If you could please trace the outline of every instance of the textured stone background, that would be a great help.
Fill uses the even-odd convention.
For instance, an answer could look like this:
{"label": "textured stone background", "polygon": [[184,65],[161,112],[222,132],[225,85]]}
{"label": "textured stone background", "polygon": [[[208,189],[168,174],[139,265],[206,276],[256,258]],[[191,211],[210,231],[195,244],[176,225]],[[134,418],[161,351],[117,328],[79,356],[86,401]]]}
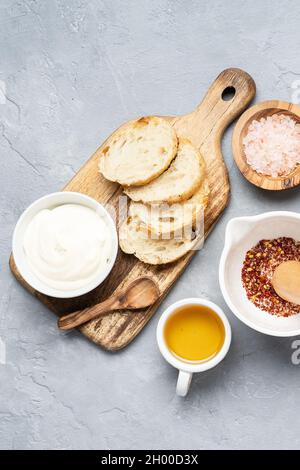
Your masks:
{"label": "textured stone background", "polygon": [[[11,276],[7,265],[14,225],[24,208],[38,197],[61,188],[108,134],[123,121],[141,114],[180,114],[190,111],[200,100],[209,85],[222,69],[232,66],[244,68],[253,76],[258,86],[257,100],[277,98],[288,100],[297,99],[293,89],[300,77],[299,59],[300,41],[300,1],[203,1],[153,1],[88,0],[18,1],[0,0],[0,84],[6,86],[6,101],[1,95],[0,114],[0,146],[1,150],[0,195],[0,333],[1,339],[0,448],[70,449],[199,448],[298,448],[300,440],[299,412],[300,368],[291,364],[291,340],[268,337],[253,331],[238,321],[227,309],[219,291],[217,274],[219,257],[223,246],[225,224],[233,216],[275,209],[299,210],[299,189],[275,195],[257,190],[242,178],[232,161],[230,146],[231,128],[226,135],[223,147],[225,159],[230,170],[232,193],[230,206],[205,245],[165,301],[157,315],[134,342],[125,350],[113,355],[102,351],[76,333],[59,334],[54,316],[20,287]],[[194,378],[190,393],[184,401],[174,396],[176,372],[160,357],[155,340],[155,330],[160,312],[173,301],[197,294],[219,303],[228,314],[233,330],[233,343],[228,357],[218,368]],[[6,361],[3,352],[3,343],[6,347]]]}

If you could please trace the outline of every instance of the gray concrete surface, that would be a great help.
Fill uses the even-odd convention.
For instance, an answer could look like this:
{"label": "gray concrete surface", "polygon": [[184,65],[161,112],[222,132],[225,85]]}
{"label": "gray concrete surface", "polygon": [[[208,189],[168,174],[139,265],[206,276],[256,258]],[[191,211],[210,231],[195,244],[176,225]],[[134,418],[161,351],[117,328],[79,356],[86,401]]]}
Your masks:
{"label": "gray concrete surface", "polygon": [[[291,363],[291,339],[277,339],[254,332],[237,320],[224,304],[218,285],[218,263],[223,244],[225,224],[233,216],[278,209],[299,210],[299,190],[275,194],[259,191],[246,182],[233,164],[230,143],[232,128],[226,133],[223,146],[224,156],[230,171],[232,194],[230,205],[218,225],[147,327],[127,349],[116,354],[108,354],[81,337],[79,333],[59,334],[52,314],[20,287],[10,274],[7,264],[14,225],[24,208],[38,197],[61,188],[110,132],[123,121],[141,114],[179,114],[187,112],[197,105],[209,85],[222,69],[232,66],[241,67],[250,73],[258,84],[257,100],[273,99],[299,100],[300,5],[299,1],[246,1],[90,0],[16,1],[2,0],[0,6],[0,85],[6,90],[0,105],[0,261],[0,330],[1,344],[0,367],[0,449],[154,449],[299,448],[300,436],[300,368]],[[174,300],[197,295],[211,299],[224,307],[233,328],[233,343],[227,359],[214,370],[195,377],[188,398],[180,399],[175,396],[176,371],[163,360],[156,347],[155,330],[160,313]]]}

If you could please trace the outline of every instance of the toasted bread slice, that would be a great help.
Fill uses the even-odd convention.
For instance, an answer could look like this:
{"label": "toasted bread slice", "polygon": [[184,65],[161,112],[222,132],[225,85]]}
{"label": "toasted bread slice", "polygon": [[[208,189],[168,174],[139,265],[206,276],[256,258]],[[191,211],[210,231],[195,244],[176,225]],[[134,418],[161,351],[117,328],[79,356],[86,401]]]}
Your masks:
{"label": "toasted bread slice", "polygon": [[180,258],[192,249],[196,248],[201,244],[202,236],[199,236],[193,239],[181,237],[180,239],[173,238],[168,240],[152,239],[151,236],[141,229],[139,220],[137,218],[129,217],[121,224],[119,231],[119,241],[121,249],[126,253],[133,254],[143,262],[154,265],[165,264],[170,263]]}
{"label": "toasted bread slice", "polygon": [[100,171],[106,179],[125,185],[143,185],[158,177],[170,164],[176,155],[178,143],[176,133],[172,126],[164,119],[157,117],[151,116],[149,117],[143,117],[124,126],[120,130],[113,134],[100,154],[99,167]]}
{"label": "toasted bread slice", "polygon": [[164,202],[171,203],[183,201],[191,197],[200,186],[204,178],[205,170],[205,162],[199,151],[186,139],[180,138],[176,157],[172,162],[168,169],[157,178],[144,186],[134,187],[125,187],[124,192],[133,200],[137,202],[150,203],[159,203]]}
{"label": "toasted bread slice", "polygon": [[159,238],[166,239],[172,234],[183,234],[187,235],[193,228],[197,227],[203,222],[204,212],[207,206],[209,198],[209,186],[206,178],[200,187],[192,197],[185,201],[178,203],[166,204],[168,203],[150,205],[131,201],[129,208],[129,216],[136,217],[140,220],[142,230],[155,234]]}

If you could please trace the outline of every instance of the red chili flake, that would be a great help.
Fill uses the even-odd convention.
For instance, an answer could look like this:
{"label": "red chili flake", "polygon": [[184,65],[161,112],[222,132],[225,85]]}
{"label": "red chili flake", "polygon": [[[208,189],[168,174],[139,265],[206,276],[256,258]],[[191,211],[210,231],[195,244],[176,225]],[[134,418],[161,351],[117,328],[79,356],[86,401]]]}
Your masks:
{"label": "red chili flake", "polygon": [[274,271],[278,265],[285,261],[294,260],[300,261],[300,243],[291,238],[282,237],[272,240],[262,240],[254,247],[246,253],[241,274],[242,278],[242,282],[249,300],[260,309],[276,316],[288,317],[300,313],[300,306],[289,302],[279,297],[273,288],[271,281]]}

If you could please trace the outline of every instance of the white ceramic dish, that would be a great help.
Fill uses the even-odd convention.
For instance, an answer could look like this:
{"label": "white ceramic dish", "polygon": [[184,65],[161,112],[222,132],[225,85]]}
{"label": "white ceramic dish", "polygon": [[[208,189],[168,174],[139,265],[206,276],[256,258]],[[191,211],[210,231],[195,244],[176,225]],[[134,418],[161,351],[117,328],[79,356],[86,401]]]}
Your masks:
{"label": "white ceramic dish", "polygon": [[300,314],[286,318],[282,318],[272,315],[257,308],[247,297],[241,281],[241,272],[244,258],[247,251],[262,239],[272,239],[284,236],[300,240],[300,214],[286,211],[275,211],[261,214],[257,216],[234,218],[229,221],[226,228],[225,239],[225,245],[221,256],[219,270],[219,279],[221,291],[228,306],[237,317],[248,326],[262,333],[274,336],[288,337],[300,335]]}
{"label": "white ceramic dish", "polygon": [[[171,365],[179,370],[177,385],[176,390],[177,395],[185,397],[188,392],[191,382],[193,374],[208,370],[214,367],[222,361],[228,352],[231,342],[231,328],[228,320],[221,308],[212,302],[201,298],[188,298],[176,302],[168,307],[161,316],[157,326],[157,331],[156,333],[158,346],[162,355]],[[197,305],[209,307],[212,310],[220,317],[224,326],[225,334],[224,344],[218,353],[213,358],[206,361],[200,362],[185,361],[181,360],[172,354],[165,342],[164,331],[165,324],[167,320],[177,309],[187,305]]]}
{"label": "white ceramic dish", "polygon": [[[114,264],[118,250],[118,238],[115,224],[112,218],[104,207],[94,199],[80,193],[72,192],[57,192],[45,196],[32,203],[21,215],[17,223],[13,234],[12,249],[14,260],[21,275],[24,279],[31,287],[40,292],[49,296],[60,298],[70,298],[82,295],[92,290],[104,281],[110,272]],[[46,209],[53,208],[60,205],[69,203],[83,205],[92,209],[104,217],[111,233],[112,245],[109,260],[104,270],[100,273],[98,277],[80,289],[65,291],[54,289],[48,286],[35,276],[30,267],[27,261],[23,246],[24,234],[28,225],[34,216],[41,210]]]}

